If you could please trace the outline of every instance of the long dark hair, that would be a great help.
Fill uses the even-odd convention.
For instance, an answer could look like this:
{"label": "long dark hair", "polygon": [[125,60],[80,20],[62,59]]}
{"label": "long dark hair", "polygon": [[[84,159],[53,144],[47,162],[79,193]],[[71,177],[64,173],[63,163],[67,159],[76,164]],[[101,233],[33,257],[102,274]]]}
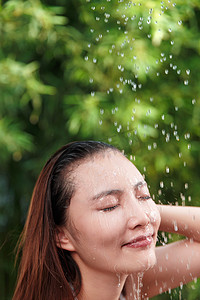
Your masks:
{"label": "long dark hair", "polygon": [[67,226],[68,222],[67,209],[70,205],[70,201],[74,192],[74,185],[70,178],[70,174],[76,162],[88,158],[97,153],[105,151],[109,149],[116,150],[116,148],[106,143],[93,141],[83,141],[79,142],[73,142],[66,145],[59,149],[48,161],[42,170],[39,176],[34,189],[25,226],[21,235],[18,246],[17,257],[22,254],[18,275],[18,279],[14,295],[12,300],[61,300],[65,299],[70,300],[74,299],[74,295],[78,295],[81,287],[81,274],[78,266],[71,256],[70,252],[57,247],[56,236],[56,229],[60,226]]}

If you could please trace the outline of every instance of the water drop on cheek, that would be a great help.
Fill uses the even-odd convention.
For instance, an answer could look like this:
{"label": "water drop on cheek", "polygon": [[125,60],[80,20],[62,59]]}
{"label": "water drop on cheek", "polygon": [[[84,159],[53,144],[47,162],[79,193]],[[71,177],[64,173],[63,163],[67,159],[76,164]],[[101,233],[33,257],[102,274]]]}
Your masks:
{"label": "water drop on cheek", "polygon": [[157,221],[157,213],[155,211],[151,211],[150,216],[150,220],[153,224],[154,223]]}

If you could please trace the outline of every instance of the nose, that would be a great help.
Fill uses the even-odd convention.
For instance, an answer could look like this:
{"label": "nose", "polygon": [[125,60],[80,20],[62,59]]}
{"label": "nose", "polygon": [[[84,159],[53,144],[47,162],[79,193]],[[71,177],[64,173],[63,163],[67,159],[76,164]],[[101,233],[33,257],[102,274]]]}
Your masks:
{"label": "nose", "polygon": [[148,212],[146,207],[144,207],[135,197],[134,202],[132,199],[131,204],[129,207],[127,207],[128,212],[127,225],[129,229],[133,229],[137,227],[146,227],[150,222],[149,212]]}

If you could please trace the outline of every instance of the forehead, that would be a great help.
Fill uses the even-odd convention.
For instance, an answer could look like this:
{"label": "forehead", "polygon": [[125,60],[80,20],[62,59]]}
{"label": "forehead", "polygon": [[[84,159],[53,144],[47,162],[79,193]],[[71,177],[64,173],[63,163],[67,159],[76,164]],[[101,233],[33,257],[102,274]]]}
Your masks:
{"label": "forehead", "polygon": [[76,168],[74,172],[75,194],[79,193],[83,195],[83,192],[89,196],[92,194],[101,192],[102,189],[123,188],[127,186],[133,186],[139,182],[143,181],[143,177],[134,165],[123,155],[116,151],[109,150],[99,153],[84,161],[79,164]]}

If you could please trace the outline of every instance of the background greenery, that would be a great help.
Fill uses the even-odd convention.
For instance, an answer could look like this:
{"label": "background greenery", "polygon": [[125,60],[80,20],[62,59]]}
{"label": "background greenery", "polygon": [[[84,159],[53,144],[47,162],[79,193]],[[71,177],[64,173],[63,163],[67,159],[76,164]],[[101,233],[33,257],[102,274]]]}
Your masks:
{"label": "background greenery", "polygon": [[[11,299],[16,276],[14,266],[14,248],[24,222],[34,183],[45,161],[60,146],[70,141],[89,139],[100,140],[111,143],[123,150],[146,177],[156,202],[199,206],[200,128],[200,74],[199,70],[200,34],[200,2],[196,0],[159,1],[69,0],[48,0],[44,1],[34,0],[0,1],[0,149],[1,153],[0,176],[0,229],[1,233],[0,250],[0,299]],[[200,289],[198,280],[185,286],[154,298],[157,299],[180,299],[195,300],[200,298]],[[159,243],[165,243],[178,237],[160,234]]]}

